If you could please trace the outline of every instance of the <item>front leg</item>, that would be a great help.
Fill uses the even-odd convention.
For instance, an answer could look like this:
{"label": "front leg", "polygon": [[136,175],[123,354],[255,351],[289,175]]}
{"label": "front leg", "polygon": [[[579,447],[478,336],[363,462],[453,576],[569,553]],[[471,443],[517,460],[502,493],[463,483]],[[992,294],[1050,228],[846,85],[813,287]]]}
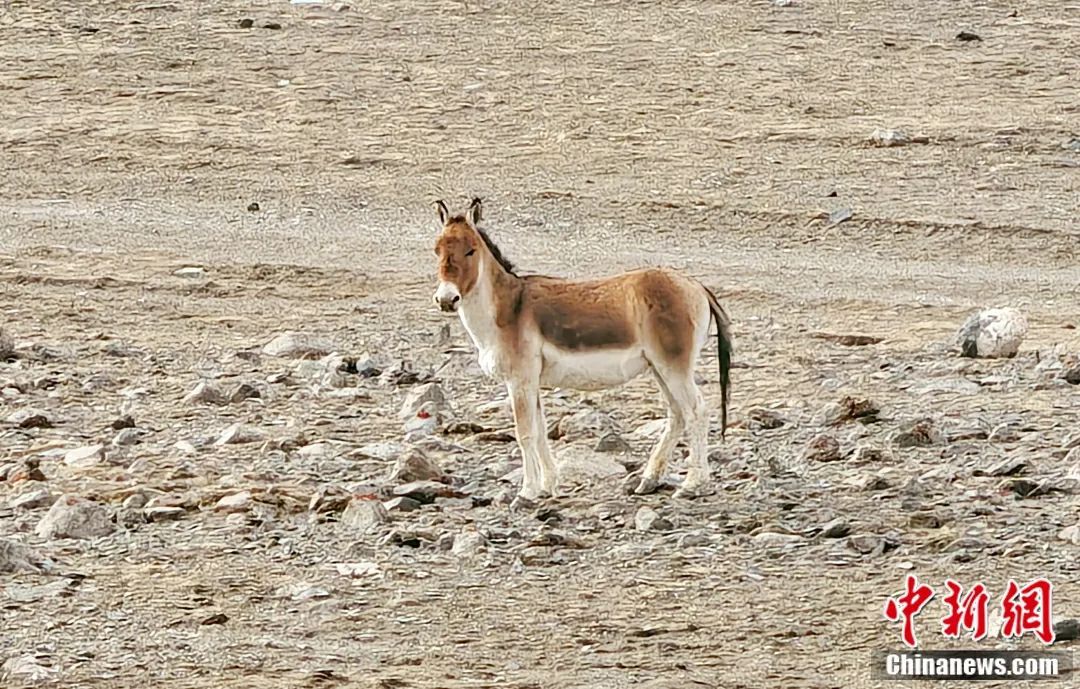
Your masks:
{"label": "front leg", "polygon": [[531,501],[540,497],[544,487],[541,469],[541,458],[539,440],[543,433],[543,429],[538,428],[539,417],[538,412],[538,384],[528,381],[514,381],[507,385],[514,415],[516,436],[522,455],[524,475],[518,497]]}

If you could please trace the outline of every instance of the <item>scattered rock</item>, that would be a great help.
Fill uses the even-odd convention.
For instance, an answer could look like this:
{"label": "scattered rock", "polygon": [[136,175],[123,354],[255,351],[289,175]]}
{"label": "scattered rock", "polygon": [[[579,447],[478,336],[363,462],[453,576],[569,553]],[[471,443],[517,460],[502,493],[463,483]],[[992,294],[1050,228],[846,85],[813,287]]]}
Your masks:
{"label": "scattered rock", "polygon": [[803,543],[805,540],[801,535],[768,531],[762,531],[751,538],[757,544],[767,547],[791,547]]}
{"label": "scattered rock", "polygon": [[925,447],[936,445],[943,443],[944,437],[931,418],[923,418],[906,424],[892,437],[893,444],[900,448]]}
{"label": "scattered rock", "polygon": [[209,625],[216,625],[223,624],[228,621],[229,618],[224,613],[216,613],[200,621],[200,625],[206,626]]}
{"label": "scattered rock", "polygon": [[751,430],[772,430],[780,428],[788,423],[788,419],[779,413],[773,410],[761,408],[754,408],[748,411],[748,425]]}
{"label": "scattered rock", "polygon": [[398,458],[391,476],[391,480],[398,483],[407,483],[415,481],[442,481],[446,475],[436,461],[417,449],[411,448]]}
{"label": "scattered rock", "polygon": [[428,408],[428,415],[446,410],[448,406],[448,400],[441,386],[436,383],[426,383],[413,388],[406,396],[398,416],[404,421],[416,418],[419,412],[423,409],[425,404],[431,405]]}
{"label": "scattered rock", "polygon": [[710,538],[705,533],[699,532],[692,532],[681,535],[678,541],[679,548],[702,547],[706,547],[711,546],[712,542]]}
{"label": "scattered rock", "polygon": [[1054,643],[1072,641],[1080,638],[1080,619],[1074,618],[1061,619],[1053,625],[1053,631],[1055,638]]}
{"label": "scattered rock", "polygon": [[1016,423],[1008,422],[1000,424],[991,430],[987,437],[990,442],[1005,443],[1011,443],[1020,440],[1020,428]]}
{"label": "scattered rock", "polygon": [[618,433],[612,431],[603,435],[597,442],[594,448],[595,452],[610,453],[628,454],[632,452],[632,448],[629,442],[622,438]]}
{"label": "scattered rock", "polygon": [[1060,531],[1057,536],[1059,540],[1065,541],[1074,545],[1080,546],[1080,525],[1072,525]]}
{"label": "scattered rock", "polygon": [[838,517],[828,522],[821,527],[820,535],[824,538],[842,538],[848,536],[851,531],[851,526],[846,519]]}
{"label": "scattered rock", "polygon": [[144,431],[133,428],[127,428],[120,431],[113,439],[111,444],[118,448],[131,446],[140,443],[143,435]]}
{"label": "scattered rock", "polygon": [[956,40],[963,42],[981,42],[983,39],[979,35],[969,31],[960,31],[956,36]]}
{"label": "scattered rock", "polygon": [[360,532],[370,532],[389,521],[389,517],[382,503],[375,500],[359,498],[353,498],[348,504],[340,518],[340,522],[344,525]]}
{"label": "scattered rock", "polygon": [[394,495],[408,497],[422,504],[430,504],[438,498],[457,498],[468,497],[462,493],[443,483],[427,480],[420,480],[407,483],[396,487],[393,491]]}
{"label": "scattered rock", "polygon": [[301,332],[289,331],[278,335],[262,348],[262,353],[268,356],[287,358],[310,358],[327,356],[334,349],[331,343],[321,336]]}
{"label": "scattered rock", "polygon": [[857,399],[846,395],[838,402],[829,404],[814,417],[814,423],[819,425],[834,426],[852,420],[858,420],[863,423],[870,423],[877,422],[880,409],[876,403],[867,399]]}
{"label": "scattered rock", "polygon": [[219,512],[234,513],[247,511],[252,502],[252,495],[250,491],[243,491],[237,493],[225,496],[219,499],[215,505],[214,510]]}
{"label": "scattered rock", "polygon": [[557,471],[560,482],[570,485],[577,485],[610,478],[620,478],[627,475],[627,469],[608,455],[595,453],[576,447],[571,447],[561,452],[557,460]]}
{"label": "scattered rock", "polygon": [[853,211],[849,208],[845,207],[834,210],[827,215],[826,221],[826,225],[831,227],[840,224],[849,220],[853,217]]}
{"label": "scattered rock", "polygon": [[1080,365],[1076,365],[1064,370],[1060,376],[1068,383],[1072,385],[1080,385]]}
{"label": "scattered rock", "polygon": [[57,673],[56,669],[39,663],[37,657],[33,655],[24,655],[8,658],[0,668],[0,679],[7,681],[17,682],[22,685],[35,684],[46,682],[50,683]]}
{"label": "scattered rock", "polygon": [[16,573],[20,572],[39,573],[43,570],[40,564],[43,559],[38,553],[30,548],[15,541],[0,537],[0,573]]}
{"label": "scattered rock", "polygon": [[1022,458],[1013,457],[1004,459],[984,472],[977,470],[972,474],[977,475],[985,475],[995,477],[1015,476],[1023,473],[1029,466],[1026,460]]}
{"label": "scattered rock", "polygon": [[886,451],[881,448],[871,445],[863,444],[855,447],[851,454],[850,461],[854,464],[858,465],[867,464],[880,464],[886,461]]}
{"label": "scattered rock", "polygon": [[874,474],[863,479],[860,484],[861,489],[868,492],[872,492],[889,489],[892,485],[892,481],[886,476],[882,474]]}
{"label": "scattered rock", "polygon": [[125,415],[116,419],[110,424],[110,428],[117,431],[130,428],[136,428],[136,423],[131,415]]}
{"label": "scattered rock", "polygon": [[882,147],[893,147],[906,145],[912,142],[912,138],[905,132],[901,130],[889,129],[880,129],[874,131],[871,136],[871,141],[874,145]]}
{"label": "scattered rock", "polygon": [[15,358],[15,344],[11,335],[1,327],[0,330],[0,361],[10,360]]}
{"label": "scattered rock", "polygon": [[199,403],[203,404],[224,405],[227,401],[223,394],[213,385],[204,381],[200,381],[195,388],[185,395],[183,402],[187,404],[194,404]]}
{"label": "scattered rock", "polygon": [[82,468],[94,466],[101,464],[105,459],[104,447],[101,443],[74,449],[67,452],[64,456],[63,460],[66,465],[77,468]]}
{"label": "scattered rock", "polygon": [[8,501],[8,507],[15,510],[23,509],[30,510],[51,506],[55,499],[54,495],[46,488],[42,487],[40,488],[25,489],[20,494],[13,497]]}
{"label": "scattered rock", "polygon": [[38,524],[35,530],[38,535],[45,539],[61,538],[88,539],[109,535],[115,528],[109,510],[104,506],[74,495],[63,495],[56,501]]}
{"label": "scattered rock", "polygon": [[839,443],[833,436],[826,434],[819,434],[808,442],[803,452],[803,459],[812,462],[830,462],[839,461],[842,457]]}
{"label": "scattered rock", "polygon": [[414,511],[420,509],[422,503],[409,497],[399,496],[385,502],[383,504],[387,512],[401,512],[405,513]]}
{"label": "scattered rock", "polygon": [[1023,499],[1037,497],[1049,493],[1052,489],[1051,485],[1026,478],[1013,478],[1004,480],[1000,487],[1005,492],[1011,492]]}
{"label": "scattered rock", "polygon": [[643,506],[636,512],[634,520],[635,528],[639,531],[647,532],[650,531],[671,531],[675,526],[667,519],[661,516],[654,510],[647,506]]}
{"label": "scattered rock", "polygon": [[262,397],[261,391],[253,385],[249,383],[239,383],[232,391],[229,395],[228,401],[233,404],[238,404],[248,399],[258,399]]}
{"label": "scattered rock", "polygon": [[1028,322],[1021,312],[1013,308],[989,308],[981,311],[969,317],[957,332],[956,339],[961,351],[962,356],[988,358],[1010,358],[1015,356],[1028,330]]}
{"label": "scattered rock", "polygon": [[635,439],[641,441],[645,440],[652,441],[659,439],[666,430],[669,423],[667,419],[654,419],[636,428],[630,435]]}
{"label": "scattered rock", "polygon": [[238,423],[228,427],[218,438],[213,445],[220,446],[231,444],[242,444],[265,441],[265,436],[261,431],[245,427]]}
{"label": "scattered rock", "polygon": [[471,557],[481,552],[486,544],[486,540],[482,534],[476,531],[466,531],[455,535],[451,552],[456,555],[463,557]]}
{"label": "scattered rock", "polygon": [[206,272],[204,268],[195,266],[190,266],[188,267],[184,267],[174,271],[173,275],[179,277],[189,279],[200,279],[206,276]]}
{"label": "scattered rock", "polygon": [[6,417],[5,422],[20,429],[51,428],[52,424],[46,415],[39,410],[33,409],[22,409],[12,413]]}
{"label": "scattered rock", "polygon": [[585,409],[562,417],[548,432],[549,439],[564,439],[569,442],[586,438],[606,435],[611,432],[618,432],[614,422],[609,415],[595,410]]}
{"label": "scattered rock", "polygon": [[352,578],[360,578],[377,576],[382,573],[377,563],[369,561],[364,562],[346,563],[339,563],[335,565],[335,569],[340,575]]}
{"label": "scattered rock", "polygon": [[[250,18],[243,18],[238,21],[239,28],[244,29],[252,28],[254,25],[254,20]],[[258,203],[253,203],[248,206],[248,211],[258,211]]]}
{"label": "scattered rock", "polygon": [[412,440],[435,433],[440,423],[438,407],[435,403],[430,401],[423,404],[413,417],[406,419],[404,426],[404,430],[407,440]]}

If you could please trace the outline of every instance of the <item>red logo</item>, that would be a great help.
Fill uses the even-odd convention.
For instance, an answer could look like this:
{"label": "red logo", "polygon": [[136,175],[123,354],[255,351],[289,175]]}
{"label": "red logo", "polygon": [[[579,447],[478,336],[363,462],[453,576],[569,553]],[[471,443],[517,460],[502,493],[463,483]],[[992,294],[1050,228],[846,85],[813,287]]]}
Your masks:
{"label": "red logo", "polygon": [[1004,620],[1002,635],[1006,637],[1019,637],[1028,632],[1032,632],[1045,644],[1052,644],[1055,638],[1051,620],[1052,583],[1045,579],[1036,579],[1020,589],[1014,580],[1009,580],[1002,605],[1002,613]]}
{"label": "red logo", "polygon": [[897,599],[890,598],[886,601],[884,615],[891,621],[903,620],[903,627],[902,636],[904,643],[913,648],[917,645],[914,632],[914,618],[935,595],[931,587],[919,584],[917,578],[913,575],[908,575],[906,581],[906,593]]}
{"label": "red logo", "polygon": [[[1002,637],[1017,638],[1030,631],[1045,644],[1052,644],[1055,638],[1051,620],[1052,596],[1052,585],[1047,579],[1037,579],[1020,588],[1015,581],[1009,580],[1001,605],[1003,621]],[[965,630],[970,631],[972,640],[983,640],[988,634],[987,622],[990,596],[983,583],[975,583],[966,593],[960,584],[952,580],[945,580],[945,586],[949,593],[942,599],[948,611],[941,620],[942,633],[946,638],[959,639]],[[920,584],[916,576],[907,575],[904,594],[886,599],[884,614],[889,621],[902,623],[902,640],[908,647],[915,648],[914,619],[936,594],[929,585]]]}
{"label": "red logo", "polygon": [[977,582],[965,596],[961,595],[963,589],[961,585],[952,580],[946,580],[945,584],[950,593],[943,599],[950,612],[942,620],[943,633],[947,638],[960,639],[962,629],[969,629],[972,633],[972,639],[976,641],[982,640],[987,634],[987,616],[989,600],[989,596],[984,585]]}

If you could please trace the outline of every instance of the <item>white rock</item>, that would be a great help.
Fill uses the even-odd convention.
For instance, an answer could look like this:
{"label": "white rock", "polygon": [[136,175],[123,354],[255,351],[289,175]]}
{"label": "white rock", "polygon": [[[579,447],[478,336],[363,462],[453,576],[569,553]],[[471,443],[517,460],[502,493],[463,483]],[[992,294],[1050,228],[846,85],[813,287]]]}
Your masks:
{"label": "white rock", "polygon": [[389,520],[389,516],[381,502],[353,498],[343,512],[339,521],[344,525],[361,532],[371,531]]}
{"label": "white rock", "polygon": [[446,475],[436,461],[420,451],[411,448],[397,458],[390,480],[400,483],[406,483],[423,480],[440,480]]}
{"label": "white rock", "polygon": [[645,532],[650,531],[668,531],[674,528],[673,524],[668,520],[662,517],[654,510],[647,506],[642,506],[635,514],[634,521],[636,530]]}
{"label": "white rock", "polygon": [[889,129],[878,129],[873,132],[871,136],[871,142],[877,146],[888,147],[902,146],[911,142],[911,137],[905,132],[901,130]]}
{"label": "white rock", "polygon": [[204,268],[195,266],[187,266],[174,271],[173,275],[178,277],[190,279],[197,279],[205,277],[206,272]]}
{"label": "white rock", "polygon": [[667,428],[667,419],[656,419],[646,423],[634,430],[631,434],[632,437],[639,440],[654,440],[659,438]]}
{"label": "white rock", "polygon": [[217,387],[205,381],[200,381],[195,388],[185,395],[182,401],[186,404],[193,404],[200,403],[205,404],[222,405],[226,404],[228,400]]}
{"label": "white rock", "polygon": [[55,498],[47,488],[35,488],[28,490],[24,489],[20,494],[13,497],[8,501],[8,507],[15,509],[25,509],[30,510],[49,506],[54,502]]}
{"label": "white rock", "polygon": [[1021,312],[1013,308],[991,308],[979,312],[971,316],[958,331],[956,338],[964,356],[990,358],[1012,357],[1017,353],[1022,342],[1028,331],[1028,322]]}
{"label": "white rock", "polygon": [[232,512],[243,512],[247,510],[251,504],[252,496],[251,491],[244,491],[225,496],[219,499],[214,507],[215,511],[231,513]]}
{"label": "white rock", "polygon": [[72,467],[81,468],[89,467],[101,464],[105,460],[104,447],[101,443],[74,449],[65,453],[63,461],[67,465]]}
{"label": "white rock", "polygon": [[265,435],[259,430],[245,427],[238,423],[228,426],[214,443],[217,447],[229,444],[242,444],[265,441]]}
{"label": "white rock", "polygon": [[186,454],[193,454],[197,453],[197,449],[191,442],[182,440],[177,442],[173,445],[174,449],[175,449]]}
{"label": "white rock", "polygon": [[456,555],[463,557],[469,557],[480,553],[487,541],[481,533],[474,531],[467,531],[455,535],[451,552]]}
{"label": "white rock", "polygon": [[561,418],[558,422],[557,428],[558,434],[564,441],[571,442],[584,439],[596,439],[612,432],[617,432],[616,424],[610,416],[603,412],[591,409],[584,409]]}
{"label": "white rock", "polygon": [[4,680],[5,686],[9,681],[13,684],[17,682],[21,685],[51,681],[57,673],[57,669],[39,664],[34,654],[10,657],[0,668],[0,679]]}
{"label": "white rock", "polygon": [[587,483],[592,481],[624,477],[627,473],[626,468],[617,462],[609,455],[593,452],[572,446],[561,452],[558,458],[557,467],[560,484],[575,485]]}
{"label": "white rock", "polygon": [[352,578],[359,578],[376,576],[382,573],[377,563],[368,561],[363,562],[349,563],[339,563],[335,565],[335,569],[340,575]]}
{"label": "white rock", "polygon": [[415,417],[425,404],[429,404],[434,411],[444,411],[448,406],[448,401],[442,387],[436,383],[427,383],[413,388],[406,396],[398,416],[404,421]]}
{"label": "white rock", "polygon": [[1061,530],[1058,534],[1059,539],[1070,543],[1074,545],[1080,546],[1080,525],[1073,525]]}
{"label": "white rock", "polygon": [[134,445],[139,443],[145,431],[134,428],[127,428],[119,431],[112,441],[113,447],[125,447]]}
{"label": "white rock", "polygon": [[403,425],[404,431],[407,437],[410,436],[414,437],[433,434],[437,429],[439,424],[439,411],[437,405],[433,402],[427,401],[417,411],[415,415],[406,419]]}
{"label": "white rock", "polygon": [[269,356],[289,358],[320,357],[327,355],[333,350],[333,345],[326,339],[317,335],[292,331],[288,331],[277,336],[262,348],[262,352]]}
{"label": "white rock", "polygon": [[41,567],[36,563],[42,559],[36,551],[15,541],[0,537],[0,573],[19,572],[28,572],[37,573],[41,571]]}
{"label": "white rock", "polygon": [[28,408],[18,410],[12,413],[5,418],[5,423],[15,426],[22,426],[24,422],[35,417],[48,417],[45,413],[38,409]]}
{"label": "white rock", "polygon": [[755,535],[752,539],[754,542],[767,547],[789,547],[800,543],[806,540],[801,536],[797,535],[766,531]]}
{"label": "white rock", "polygon": [[109,510],[104,506],[74,495],[64,495],[57,500],[36,527],[35,532],[44,539],[62,538],[88,539],[109,535],[115,528]]}

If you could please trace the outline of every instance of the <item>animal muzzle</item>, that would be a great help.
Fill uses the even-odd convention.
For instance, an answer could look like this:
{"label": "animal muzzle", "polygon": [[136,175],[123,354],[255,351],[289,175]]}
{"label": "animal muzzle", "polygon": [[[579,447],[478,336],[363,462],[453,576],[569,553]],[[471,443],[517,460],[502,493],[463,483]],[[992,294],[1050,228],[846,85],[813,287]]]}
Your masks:
{"label": "animal muzzle", "polygon": [[437,306],[444,312],[451,313],[456,311],[461,301],[461,296],[455,288],[448,284],[444,283],[437,290],[434,296],[434,300]]}

